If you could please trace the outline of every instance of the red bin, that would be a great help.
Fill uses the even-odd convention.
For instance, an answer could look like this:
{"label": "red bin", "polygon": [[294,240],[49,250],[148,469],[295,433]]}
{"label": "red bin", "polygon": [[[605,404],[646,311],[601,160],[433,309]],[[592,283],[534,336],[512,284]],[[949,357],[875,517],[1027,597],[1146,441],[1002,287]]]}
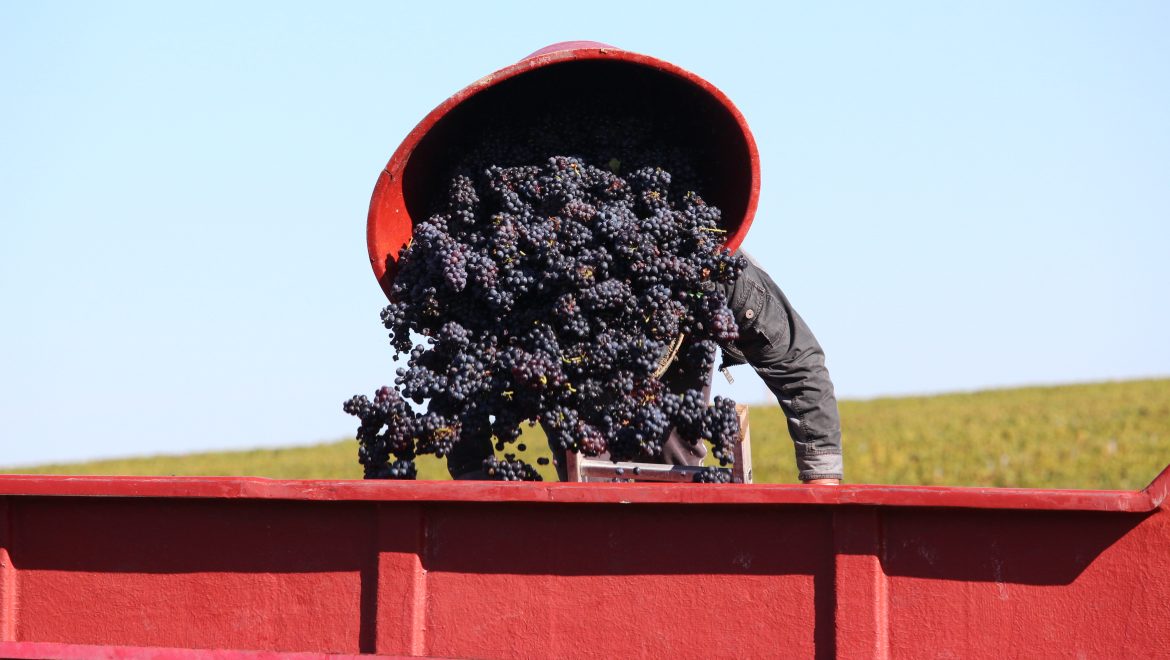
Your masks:
{"label": "red bin", "polygon": [[680,148],[699,153],[703,198],[722,210],[727,248],[738,248],[749,229],[757,206],[760,181],[758,151],[746,120],[729,99],[708,81],[669,62],[594,42],[574,41],[551,45],[462,89],[430,112],[403,140],[380,175],[371,200],[367,228],[367,241],[371,265],[384,291],[389,292],[400,250],[409,243],[414,224],[425,217],[436,186],[446,185],[445,174],[462,145],[475,138],[482,116],[503,116],[502,109],[516,110],[514,122],[525,122],[542,109],[542,100],[555,96],[564,106],[579,98],[618,116],[640,113],[652,117],[682,118],[671,125],[692,127],[682,134],[660,136]]}

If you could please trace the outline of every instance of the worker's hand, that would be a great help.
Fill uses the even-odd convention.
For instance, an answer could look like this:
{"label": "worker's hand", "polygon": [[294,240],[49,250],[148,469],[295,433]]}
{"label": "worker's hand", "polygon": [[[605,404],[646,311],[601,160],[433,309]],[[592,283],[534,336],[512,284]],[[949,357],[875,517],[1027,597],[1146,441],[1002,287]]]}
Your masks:
{"label": "worker's hand", "polygon": [[813,479],[803,482],[807,485],[834,485],[832,486],[840,485],[840,479],[834,478],[822,478],[820,479]]}

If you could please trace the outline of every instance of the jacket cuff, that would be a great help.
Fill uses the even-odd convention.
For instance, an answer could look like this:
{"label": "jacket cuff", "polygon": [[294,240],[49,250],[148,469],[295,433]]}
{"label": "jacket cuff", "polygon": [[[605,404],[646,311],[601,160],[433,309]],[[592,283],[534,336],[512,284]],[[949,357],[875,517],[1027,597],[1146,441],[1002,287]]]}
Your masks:
{"label": "jacket cuff", "polygon": [[799,478],[802,482],[814,479],[834,478],[843,479],[843,461],[841,453],[812,453],[796,456]]}

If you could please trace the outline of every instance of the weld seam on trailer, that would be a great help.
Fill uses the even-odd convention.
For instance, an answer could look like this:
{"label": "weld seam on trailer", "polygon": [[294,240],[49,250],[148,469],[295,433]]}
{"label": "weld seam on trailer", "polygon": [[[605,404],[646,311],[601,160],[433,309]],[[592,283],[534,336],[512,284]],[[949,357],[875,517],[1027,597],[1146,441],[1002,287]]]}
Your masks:
{"label": "weld seam on trailer", "polygon": [[11,559],[12,529],[10,508],[11,502],[9,497],[0,496],[0,642],[11,642],[16,641],[17,591],[17,575]]}
{"label": "weld seam on trailer", "polygon": [[368,652],[414,656],[426,655],[427,645],[427,607],[429,594],[425,562],[429,524],[425,503],[411,502],[385,503],[379,502],[374,505],[375,529],[372,563],[376,570],[372,588],[377,604],[372,610],[373,620],[365,622],[373,633]]}
{"label": "weld seam on trailer", "polygon": [[873,507],[843,507],[832,511],[832,529],[834,548],[834,649],[837,657],[864,657],[884,660],[890,657],[889,588],[888,577],[884,569],[885,552],[884,531],[885,522],[881,510]]}
{"label": "weld seam on trailer", "polygon": [[875,511],[874,519],[875,523],[874,528],[875,538],[873,563],[875,567],[875,588],[878,608],[876,620],[878,628],[877,632],[878,636],[875,640],[875,650],[881,653],[881,658],[889,658],[891,653],[890,634],[890,618],[889,614],[890,606],[890,587],[889,578],[884,569],[886,558],[886,530],[885,519],[881,511]]}
{"label": "weld seam on trailer", "polygon": [[1170,492],[1170,464],[1151,482],[1151,484],[1141,492],[1149,498],[1150,510],[1158,509],[1164,504]]}
{"label": "weld seam on trailer", "polygon": [[426,565],[424,561],[428,548],[429,517],[422,504],[418,504],[415,508],[418,517],[415,560],[412,565],[413,571],[411,613],[412,624],[411,643],[411,655],[418,656],[426,656],[427,642],[427,605],[428,589]]}

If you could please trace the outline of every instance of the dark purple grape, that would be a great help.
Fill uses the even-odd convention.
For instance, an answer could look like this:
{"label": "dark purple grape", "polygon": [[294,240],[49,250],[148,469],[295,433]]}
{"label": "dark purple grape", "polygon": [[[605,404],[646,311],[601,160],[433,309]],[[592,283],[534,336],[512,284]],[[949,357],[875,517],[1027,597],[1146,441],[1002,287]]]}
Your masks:
{"label": "dark purple grape", "polygon": [[[733,402],[718,398],[710,407],[701,393],[714,365],[717,343],[735,340],[739,330],[718,285],[733,282],[745,262],[721,247],[720,212],[694,193],[695,165],[683,151],[632,137],[647,132],[648,126],[608,119],[607,128],[583,142],[557,127],[535,122],[525,135],[496,135],[485,125],[487,138],[468,148],[431,215],[415,225],[411,243],[401,251],[382,320],[396,353],[409,355],[392,388],[381,388],[372,401],[360,395],[345,402],[344,411],[359,418],[359,458],[367,478],[415,478],[414,458],[421,453],[455,457],[462,442],[502,452],[518,440],[522,422],[541,423],[553,448],[619,460],[658,460],[672,428],[689,442],[708,441],[721,465],[731,462],[739,428]],[[536,472],[506,452],[503,459],[489,457],[481,466],[490,479],[530,479]],[[656,376],[669,366],[673,384],[669,391]]]}

